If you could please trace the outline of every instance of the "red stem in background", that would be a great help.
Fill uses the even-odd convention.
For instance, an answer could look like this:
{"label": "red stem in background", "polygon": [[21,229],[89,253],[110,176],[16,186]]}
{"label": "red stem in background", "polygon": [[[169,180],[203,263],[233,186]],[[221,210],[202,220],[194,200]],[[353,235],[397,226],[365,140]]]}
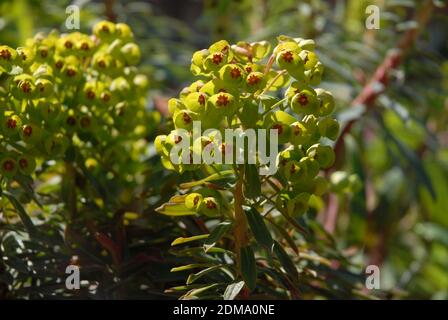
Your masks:
{"label": "red stem in background", "polygon": [[[402,61],[404,56],[415,42],[420,32],[428,22],[431,15],[434,9],[434,5],[432,0],[427,0],[416,13],[414,20],[418,23],[418,27],[407,31],[402,37],[396,48],[390,50],[382,62],[377,68],[370,80],[364,87],[356,98],[352,101],[351,106],[365,105],[366,111],[373,107],[378,96],[383,93],[388,83],[390,71],[397,68]],[[324,223],[325,229],[329,232],[334,232],[336,225],[338,213],[337,203],[335,197],[329,197],[324,219]],[[349,121],[342,130],[340,135],[335,145],[336,161],[336,165],[339,165],[344,154],[345,146],[345,137],[351,130],[353,126],[360,118],[356,118]]]}
{"label": "red stem in background", "polygon": [[105,10],[105,15],[109,21],[114,22],[116,22],[116,15],[114,11],[114,0],[104,0]]}

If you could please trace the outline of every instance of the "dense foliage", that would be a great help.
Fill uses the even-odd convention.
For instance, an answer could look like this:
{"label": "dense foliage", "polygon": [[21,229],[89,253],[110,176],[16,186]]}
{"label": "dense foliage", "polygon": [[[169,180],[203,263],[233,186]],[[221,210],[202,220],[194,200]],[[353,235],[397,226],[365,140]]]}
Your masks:
{"label": "dense foliage", "polygon": [[[0,177],[0,298],[265,298],[293,299],[332,298],[447,298],[448,220],[446,213],[448,185],[447,120],[448,61],[446,1],[308,0],[100,1],[81,1],[81,29],[74,32],[65,28],[67,0],[17,0],[0,2]],[[174,164],[169,155],[183,129],[190,131],[193,120],[202,120],[202,127],[218,129],[197,141],[217,151],[236,150],[234,145],[222,145],[215,137],[225,129],[278,129],[280,157],[275,175],[259,175],[260,163],[232,165]],[[65,267],[70,264],[81,266],[82,290],[65,289]],[[365,268],[374,263],[381,270],[381,290],[365,289]],[[380,30],[365,28],[366,5],[374,4],[380,8]],[[199,153],[192,143],[186,159]]]}
{"label": "dense foliage", "polygon": [[[334,100],[330,92],[314,87],[320,83],[324,68],[314,51],[314,40],[280,36],[278,45],[271,51],[271,45],[266,41],[252,43],[242,42],[232,45],[223,40],[193,54],[191,69],[193,73],[203,77],[181,91],[179,99],[170,99],[169,108],[175,129],[167,135],[157,136],[155,146],[166,168],[180,172],[190,172],[198,180],[181,184],[182,194],[173,197],[156,211],[170,216],[201,215],[205,223],[204,229],[208,233],[192,234],[174,240],[172,244],[177,246],[192,242],[202,242],[203,247],[195,246],[180,250],[181,254],[198,253],[192,255],[196,263],[175,267],[172,272],[194,271],[188,277],[186,286],[172,289],[178,291],[188,291],[182,298],[203,297],[235,297],[245,285],[244,296],[249,296],[249,289],[255,295],[266,295],[272,298],[295,298],[317,286],[323,295],[330,297],[334,295],[329,288],[340,281],[339,277],[328,276],[315,270],[321,267],[311,258],[315,249],[319,254],[320,248],[314,248],[311,239],[318,231],[309,226],[307,220],[313,220],[322,195],[326,192],[328,183],[325,177],[319,174],[320,169],[327,169],[333,165],[335,156],[331,147],[321,143],[321,137],[334,140],[338,136],[339,124],[331,115],[334,110]],[[280,147],[280,154],[274,154],[275,169],[270,172],[264,168],[267,164],[262,151],[250,149],[252,142],[247,132],[251,129],[267,130],[264,136],[258,136],[258,145],[265,140],[269,141],[271,154]],[[228,140],[225,129],[237,129],[243,139],[248,138],[246,145],[239,139]],[[194,121],[209,129],[206,135],[195,136]],[[208,156],[215,159],[211,163],[204,160],[194,162],[194,157]],[[286,87],[284,99],[270,93]],[[345,189],[354,187],[356,179],[346,179]],[[306,276],[314,273],[321,275],[314,281]],[[352,291],[348,283],[346,288],[340,287],[341,293]],[[185,149],[179,151],[174,148],[186,142]],[[301,256],[300,272],[295,268]],[[344,179],[340,178],[337,183],[340,189]],[[231,163],[223,164],[228,157]],[[179,129],[187,130],[183,134]]]}

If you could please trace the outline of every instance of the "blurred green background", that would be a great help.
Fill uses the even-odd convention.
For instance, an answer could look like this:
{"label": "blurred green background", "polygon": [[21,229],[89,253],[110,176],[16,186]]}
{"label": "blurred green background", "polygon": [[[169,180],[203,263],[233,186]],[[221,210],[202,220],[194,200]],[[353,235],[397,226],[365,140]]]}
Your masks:
{"label": "blurred green background", "polygon": [[[150,106],[164,111],[167,98],[175,94],[193,78],[189,70],[191,56],[193,52],[221,39],[236,41],[274,40],[280,34],[315,39],[320,57],[326,68],[323,87],[332,91],[337,99],[338,117],[343,121],[355,118],[355,123],[345,138],[345,147],[336,168],[358,174],[364,186],[357,194],[328,198],[326,203],[332,209],[320,212],[320,219],[330,233],[334,234],[339,247],[355,260],[365,265],[372,263],[380,265],[382,289],[389,291],[392,297],[448,299],[448,134],[448,8],[445,1],[435,1],[430,12],[425,11],[427,1],[397,0],[309,0],[305,1],[285,0],[190,0],[116,1],[15,0],[0,0],[0,43],[16,47],[39,31],[47,32],[54,28],[65,31],[66,7],[73,4],[81,8],[81,31],[88,32],[93,24],[104,19],[128,23],[133,29],[143,54],[142,68],[151,78]],[[366,110],[361,106],[352,106],[352,102],[362,90],[390,50],[397,47],[413,31],[417,37],[407,45],[407,51],[399,67],[394,71],[385,89]],[[365,7],[375,3],[381,10],[380,30],[367,30],[365,26]],[[426,22],[424,26],[418,23],[422,15]]]}

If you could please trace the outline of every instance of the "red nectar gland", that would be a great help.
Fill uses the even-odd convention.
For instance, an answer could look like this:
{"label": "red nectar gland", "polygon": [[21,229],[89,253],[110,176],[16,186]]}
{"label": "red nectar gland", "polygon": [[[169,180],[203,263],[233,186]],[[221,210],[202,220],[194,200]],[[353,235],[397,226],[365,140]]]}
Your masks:
{"label": "red nectar gland", "polygon": [[229,102],[229,98],[225,95],[219,95],[217,99],[217,105],[221,107],[222,106],[226,106]]}

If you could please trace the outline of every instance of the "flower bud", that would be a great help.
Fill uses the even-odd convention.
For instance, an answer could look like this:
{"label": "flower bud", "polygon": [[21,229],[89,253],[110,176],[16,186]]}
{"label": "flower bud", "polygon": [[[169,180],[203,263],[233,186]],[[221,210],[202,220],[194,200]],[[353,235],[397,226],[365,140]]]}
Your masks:
{"label": "flower bud", "polygon": [[17,160],[18,168],[19,172],[25,175],[27,175],[32,174],[35,170],[36,166],[36,162],[35,159],[29,156],[25,155],[20,155]]}
{"label": "flower bud", "polygon": [[64,153],[68,146],[68,138],[63,135],[64,134],[58,133],[45,139],[44,144],[45,151],[46,151],[48,155],[53,156],[58,156]]}
{"label": "flower bud", "polygon": [[185,199],[185,206],[189,209],[193,210],[198,211],[201,205],[203,200],[203,196],[201,194],[197,193],[191,193],[187,195]]}
{"label": "flower bud", "polygon": [[17,51],[8,46],[4,45],[3,45],[1,46],[0,47],[0,67],[9,72],[12,68],[16,59],[17,55]]}
{"label": "flower bud", "polygon": [[33,62],[35,55],[33,50],[29,48],[23,47],[19,47],[16,52],[17,52],[16,60],[17,64],[24,68],[26,68],[30,66]]}
{"label": "flower bud", "polygon": [[332,94],[328,91],[321,89],[316,89],[317,98],[319,102],[319,116],[325,116],[330,115],[333,111],[335,107],[335,103]]}
{"label": "flower bud", "polygon": [[210,107],[215,109],[219,111],[221,114],[226,115],[233,115],[235,112],[237,108],[237,104],[233,95],[225,92],[221,92],[210,97],[208,101]]}
{"label": "flower bud", "polygon": [[316,177],[319,172],[320,169],[320,165],[317,160],[314,159],[307,156],[300,158],[300,164],[306,168],[306,171],[307,175],[306,179],[310,181]]}
{"label": "flower bud", "polygon": [[338,136],[339,132],[339,127],[340,129],[339,122],[335,119],[329,118],[326,118],[319,120],[318,125],[319,131],[321,135],[322,136],[326,137],[332,140],[336,140]]}
{"label": "flower bud", "polygon": [[95,44],[90,37],[83,35],[75,42],[76,48],[76,54],[82,57],[87,57],[91,56],[95,49]]}
{"label": "flower bud", "polygon": [[348,188],[350,183],[349,180],[349,176],[346,172],[340,171],[336,171],[331,174],[330,179],[332,190],[338,192],[342,192],[347,188]]}
{"label": "flower bud", "polygon": [[297,51],[289,50],[282,50],[277,54],[276,59],[278,65],[280,69],[286,69],[290,75],[297,79],[304,79],[304,64]]}
{"label": "flower bud", "polygon": [[326,169],[332,166],[335,160],[335,154],[333,149],[329,146],[323,146],[319,144],[316,144],[312,146],[306,151],[308,156],[317,160],[321,168]]}
{"label": "flower bud", "polygon": [[124,58],[125,62],[129,65],[137,65],[140,61],[141,57],[141,53],[139,47],[134,43],[126,43],[120,50],[121,53]]}
{"label": "flower bud", "polygon": [[232,87],[240,87],[243,82],[245,78],[245,72],[239,65],[233,64],[229,64],[224,66],[219,70],[219,75],[220,79],[224,82],[225,85]]}
{"label": "flower bud", "polygon": [[210,54],[205,58],[204,63],[204,68],[206,72],[215,71],[217,71],[223,66],[227,63],[227,55],[223,53],[219,52],[215,52]]}
{"label": "flower bud", "polygon": [[305,213],[308,209],[308,204],[310,195],[308,194],[310,193],[301,193],[295,197],[287,202],[287,211],[290,216],[294,217],[298,217]]}
{"label": "flower bud", "polygon": [[290,135],[289,140],[292,145],[305,145],[309,144],[312,138],[312,132],[301,122],[298,121],[291,124],[290,128]]}
{"label": "flower bud", "polygon": [[175,113],[180,110],[182,110],[186,109],[186,107],[183,102],[179,99],[174,98],[170,98],[168,101],[168,109],[169,113],[173,115]]}
{"label": "flower bud", "polygon": [[246,88],[248,92],[256,92],[254,91],[262,90],[266,85],[266,80],[263,73],[259,72],[252,72],[247,75],[245,82],[246,80]]}
{"label": "flower bud", "polygon": [[108,42],[113,39],[114,35],[115,37],[116,28],[115,24],[111,22],[107,21],[102,21],[94,25],[93,30],[93,34],[97,37],[103,41]]}
{"label": "flower bud", "polygon": [[32,99],[35,97],[36,89],[34,82],[34,80],[32,76],[27,74],[20,74],[22,75],[15,76],[12,81],[12,89],[11,91],[14,97],[19,100],[22,99]]}
{"label": "flower bud", "polygon": [[[161,155],[165,153],[164,152],[165,148],[164,147],[165,141],[167,137],[166,135],[159,135],[158,137],[157,135],[154,141],[154,146],[157,153],[157,154]],[[167,156],[168,156],[168,154],[164,154]]]}
{"label": "flower bud", "polygon": [[148,90],[149,86],[149,80],[147,76],[143,74],[138,74],[134,77],[133,82],[133,84],[138,88],[136,89],[144,91]]}
{"label": "flower bud", "polygon": [[61,70],[61,77],[66,83],[70,84],[74,84],[78,82],[82,78],[82,74],[81,71],[77,65],[73,63],[65,63]]}
{"label": "flower bud", "polygon": [[72,133],[76,130],[78,122],[78,119],[73,110],[69,110],[66,114],[63,115],[62,120],[62,124],[63,128],[65,128],[68,133]]}
{"label": "flower bud", "polygon": [[311,39],[301,39],[298,42],[299,47],[303,50],[314,51],[315,47],[315,41]]}
{"label": "flower bud", "polygon": [[17,115],[13,114],[3,118],[2,121],[1,125],[2,133],[6,136],[11,137],[19,133],[22,125],[22,121],[20,117]]}
{"label": "flower bud", "polygon": [[116,93],[125,100],[127,98],[129,93],[130,93],[130,86],[128,81],[123,77],[118,77],[111,82],[110,86],[110,90],[112,93]]}
{"label": "flower bud", "polygon": [[36,91],[39,98],[45,98],[49,97],[53,94],[54,90],[53,83],[50,81],[46,79],[37,79],[35,83],[36,87]]}
{"label": "flower bud", "polygon": [[198,120],[198,114],[193,112],[189,110],[181,110],[174,114],[173,120],[176,128],[180,128],[188,130],[191,130],[193,126],[193,121]]}
{"label": "flower bud", "polygon": [[306,166],[298,161],[294,160],[292,160],[288,162],[287,163],[283,169],[283,172],[287,180],[293,183],[299,182],[307,178],[307,170]]}
{"label": "flower bud", "polygon": [[315,67],[318,62],[319,61],[317,56],[314,52],[306,50],[302,50],[299,55],[304,64],[304,65],[305,70],[311,70]]}
{"label": "flower bud", "polygon": [[307,115],[308,114],[312,114],[317,111],[318,103],[316,96],[316,94],[313,89],[309,88],[310,89],[305,89],[294,95],[291,101],[291,107],[294,112],[300,115],[303,114]]}
{"label": "flower bud", "polygon": [[77,37],[78,33],[71,33],[73,34],[68,34],[61,37],[56,41],[56,48],[59,55],[65,56],[74,55],[75,53]]}
{"label": "flower bud", "polygon": [[274,53],[277,57],[280,52],[289,50],[291,51],[300,52],[300,48],[297,42],[292,39],[288,39],[287,41],[280,41],[279,43],[274,49],[273,53]]}
{"label": "flower bud", "polygon": [[202,202],[201,202],[199,207],[199,211],[203,214],[210,217],[218,216],[220,213],[220,205],[215,197],[205,197]]}
{"label": "flower bud", "polygon": [[292,146],[290,146],[278,154],[276,161],[277,166],[282,170],[287,164],[289,161],[294,160],[298,161],[304,156],[302,151]]}
{"label": "flower bud", "polygon": [[116,33],[119,38],[124,41],[132,41],[134,37],[133,33],[131,29],[128,24],[122,23],[117,23],[115,26]]}
{"label": "flower bud", "polygon": [[87,132],[91,131],[95,128],[96,124],[95,118],[91,116],[87,115],[83,115],[81,116],[80,116],[78,122],[77,120],[78,128],[79,128],[81,132]]}
{"label": "flower bud", "polygon": [[35,144],[41,140],[42,134],[42,130],[40,126],[32,123],[28,124],[23,125],[20,132],[20,136],[23,141],[28,144]]}
{"label": "flower bud", "polygon": [[204,112],[205,112],[206,105],[208,98],[206,94],[199,92],[192,92],[183,100],[185,105],[189,110],[200,114]]}
{"label": "flower bud", "polygon": [[11,178],[14,177],[18,170],[16,160],[11,157],[7,156],[0,159],[0,172],[1,176],[3,176],[7,178]]}
{"label": "flower bud", "polygon": [[112,56],[106,53],[102,52],[98,52],[94,54],[92,61],[93,68],[94,68],[99,71],[104,72],[110,72],[110,71],[113,67],[113,60]]}

